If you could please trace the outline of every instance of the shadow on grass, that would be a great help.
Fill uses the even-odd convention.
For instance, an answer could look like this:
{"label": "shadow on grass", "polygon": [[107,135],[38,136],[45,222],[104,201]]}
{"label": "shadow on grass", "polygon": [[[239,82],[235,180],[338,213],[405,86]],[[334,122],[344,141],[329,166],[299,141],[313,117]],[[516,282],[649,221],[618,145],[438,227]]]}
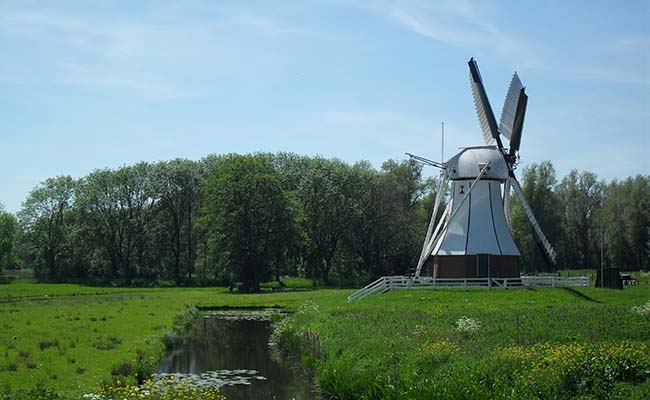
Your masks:
{"label": "shadow on grass", "polygon": [[581,292],[573,288],[564,288],[565,291],[576,297],[592,302],[602,304],[602,302],[594,299],[592,297],[588,296]]}

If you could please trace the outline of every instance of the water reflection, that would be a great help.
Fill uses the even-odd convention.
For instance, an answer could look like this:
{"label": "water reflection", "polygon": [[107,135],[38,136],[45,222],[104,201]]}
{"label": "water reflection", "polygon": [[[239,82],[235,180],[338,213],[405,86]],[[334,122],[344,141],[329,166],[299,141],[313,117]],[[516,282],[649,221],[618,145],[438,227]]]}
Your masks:
{"label": "water reflection", "polygon": [[319,398],[312,392],[312,385],[292,361],[272,356],[268,343],[272,330],[270,321],[258,318],[241,318],[210,316],[200,318],[195,322],[188,333],[184,345],[170,352],[162,360],[159,372],[168,373],[194,374],[205,377],[210,376],[212,380],[203,384],[214,384],[218,382],[227,398],[232,400],[247,399],[285,399],[310,400]]}

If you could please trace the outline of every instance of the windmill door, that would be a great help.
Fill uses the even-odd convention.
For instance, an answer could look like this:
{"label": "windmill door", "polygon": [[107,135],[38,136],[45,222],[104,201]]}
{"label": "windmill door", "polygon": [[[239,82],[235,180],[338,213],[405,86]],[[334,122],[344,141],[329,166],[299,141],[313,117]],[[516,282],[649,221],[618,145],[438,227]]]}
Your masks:
{"label": "windmill door", "polygon": [[478,274],[477,274],[479,278],[488,278],[490,274],[490,255],[488,254],[480,254],[477,256],[478,268]]}

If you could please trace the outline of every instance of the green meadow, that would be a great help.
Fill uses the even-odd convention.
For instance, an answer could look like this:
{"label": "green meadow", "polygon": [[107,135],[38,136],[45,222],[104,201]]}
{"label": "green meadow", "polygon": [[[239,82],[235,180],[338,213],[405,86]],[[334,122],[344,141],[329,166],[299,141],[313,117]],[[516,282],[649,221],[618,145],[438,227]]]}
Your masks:
{"label": "green meadow", "polygon": [[[293,312],[275,324],[274,339],[312,371],[325,398],[356,399],[501,398],[646,398],[650,392],[650,315],[637,308],[650,300],[650,286],[644,284],[618,291],[596,289],[480,290],[396,291],[348,303],[346,298],[352,290],[310,290],[255,294],[231,294],[227,288],[105,288],[66,284],[43,284],[16,282],[0,286],[0,393],[40,386],[50,388],[64,398],[78,398],[102,386],[135,381],[133,376],[120,376],[119,366],[127,362],[137,366],[145,357],[152,366],[164,349],[163,338],[178,322],[178,316],[186,313],[188,307],[222,307],[275,306]],[[307,282],[296,282],[297,286],[308,287]]]}

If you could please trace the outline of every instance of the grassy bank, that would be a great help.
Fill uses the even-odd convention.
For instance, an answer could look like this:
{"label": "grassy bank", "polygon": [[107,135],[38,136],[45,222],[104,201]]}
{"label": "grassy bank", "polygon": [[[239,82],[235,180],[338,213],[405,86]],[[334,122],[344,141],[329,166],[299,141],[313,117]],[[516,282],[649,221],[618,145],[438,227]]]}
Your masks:
{"label": "grassy bank", "polygon": [[185,311],[188,305],[205,306],[279,306],[293,310],[306,300],[333,296],[345,298],[336,291],[293,292],[245,295],[229,293],[228,288],[179,288],[149,289],[101,288],[67,284],[41,284],[16,282],[8,285],[0,285],[0,355],[0,392],[9,388],[13,390],[41,385],[54,389],[58,393],[73,398],[91,392],[104,382],[112,379],[112,371],[126,362],[137,366],[138,350],[148,355],[158,354],[163,350],[161,338],[173,327],[175,317]]}
{"label": "grassy bank", "polygon": [[631,309],[650,300],[650,287],[641,285],[621,291],[591,289],[571,290],[560,289],[495,291],[475,290],[397,291],[347,304],[339,298],[321,299],[308,303],[279,329],[277,335],[285,346],[301,353],[305,362],[315,367],[319,383],[324,392],[342,399],[523,398],[605,398],[609,396],[624,398],[650,398],[650,352],[647,345],[650,339],[650,320]]}
{"label": "grassy bank", "polygon": [[650,320],[631,309],[650,300],[650,286],[640,285],[619,291],[593,289],[567,290],[562,289],[495,291],[475,290],[397,291],[347,304],[348,290],[297,291],[260,294],[232,294],[225,288],[169,288],[133,289],[41,284],[17,282],[0,286],[0,355],[0,388],[26,388],[42,384],[72,399],[93,391],[104,382],[112,379],[111,371],[125,362],[137,364],[138,353],[159,354],[162,350],[161,337],[173,327],[176,316],[184,313],[188,305],[203,307],[280,306],[297,312],[277,324],[276,337],[286,347],[301,354],[305,364],[315,369],[320,386],[325,393],[343,399],[383,398],[410,399],[451,398],[571,398],[582,395],[586,398],[618,397],[641,398],[650,392],[650,354],[646,345],[650,340]]}

